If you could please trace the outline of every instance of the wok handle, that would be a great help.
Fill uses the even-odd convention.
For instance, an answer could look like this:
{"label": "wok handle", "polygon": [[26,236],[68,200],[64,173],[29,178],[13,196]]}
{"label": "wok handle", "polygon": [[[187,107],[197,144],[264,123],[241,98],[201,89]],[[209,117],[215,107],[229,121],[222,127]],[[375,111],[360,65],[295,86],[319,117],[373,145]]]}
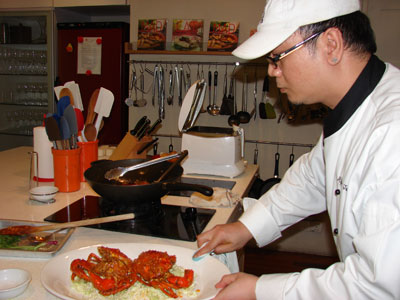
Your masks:
{"label": "wok handle", "polygon": [[178,182],[166,182],[162,183],[162,189],[168,191],[195,191],[200,193],[206,196],[212,196],[213,194],[213,189],[210,187],[203,185],[193,184]]}

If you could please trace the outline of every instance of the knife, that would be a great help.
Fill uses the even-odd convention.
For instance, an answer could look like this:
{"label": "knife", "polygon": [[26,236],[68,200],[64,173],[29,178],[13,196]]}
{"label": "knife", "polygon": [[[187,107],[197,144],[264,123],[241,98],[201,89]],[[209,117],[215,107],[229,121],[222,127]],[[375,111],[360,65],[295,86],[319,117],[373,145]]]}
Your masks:
{"label": "knife", "polygon": [[147,116],[143,116],[136,124],[134,128],[130,131],[131,135],[135,136],[137,134],[138,130],[142,128],[142,127],[146,121],[147,120]]}
{"label": "knife", "polygon": [[138,156],[139,155],[145,150],[158,141],[158,138],[156,138],[145,144],[137,151]]}

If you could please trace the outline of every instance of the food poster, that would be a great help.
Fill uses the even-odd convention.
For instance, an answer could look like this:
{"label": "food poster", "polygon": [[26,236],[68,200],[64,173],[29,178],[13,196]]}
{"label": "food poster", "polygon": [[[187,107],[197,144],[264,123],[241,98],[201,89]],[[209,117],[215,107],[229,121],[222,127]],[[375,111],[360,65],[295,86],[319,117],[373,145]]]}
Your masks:
{"label": "food poster", "polygon": [[239,22],[212,21],[211,20],[210,26],[208,42],[207,51],[223,51],[230,52],[234,50],[238,45],[239,31]]}
{"label": "food poster", "polygon": [[166,19],[140,19],[138,23],[138,41],[137,50],[166,50],[166,31],[167,23]]}
{"label": "food poster", "polygon": [[185,51],[203,51],[203,37],[204,21],[197,19],[173,19],[172,44],[172,50]]}
{"label": "food poster", "polygon": [[77,73],[82,74],[93,75],[91,74],[101,75],[101,66],[102,44],[102,37],[83,37],[79,36],[78,39],[77,62]]}

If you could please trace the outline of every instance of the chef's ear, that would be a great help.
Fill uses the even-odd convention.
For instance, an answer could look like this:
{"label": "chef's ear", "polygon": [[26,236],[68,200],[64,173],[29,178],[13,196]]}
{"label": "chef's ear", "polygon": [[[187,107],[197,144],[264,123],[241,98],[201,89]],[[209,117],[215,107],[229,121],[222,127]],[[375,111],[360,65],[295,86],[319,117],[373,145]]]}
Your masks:
{"label": "chef's ear", "polygon": [[328,64],[333,65],[334,65],[338,64],[341,60],[343,55],[344,49],[344,43],[342,33],[338,28],[332,27],[333,28],[329,28],[324,32],[323,37],[325,47],[325,51],[326,57]]}

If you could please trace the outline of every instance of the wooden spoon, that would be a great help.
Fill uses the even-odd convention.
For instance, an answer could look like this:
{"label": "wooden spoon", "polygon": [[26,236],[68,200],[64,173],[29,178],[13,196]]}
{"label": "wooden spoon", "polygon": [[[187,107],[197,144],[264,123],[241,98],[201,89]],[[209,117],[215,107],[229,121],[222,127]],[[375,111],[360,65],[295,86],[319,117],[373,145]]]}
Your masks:
{"label": "wooden spoon", "polygon": [[132,213],[128,214],[120,215],[104,217],[92,219],[83,220],[71,222],[50,224],[51,225],[33,226],[25,225],[13,226],[1,229],[0,232],[1,235],[24,235],[36,232],[48,231],[53,230],[76,227],[92,225],[103,223],[118,221],[123,220],[132,219],[136,216]]}
{"label": "wooden spoon", "polygon": [[62,88],[59,95],[59,99],[60,99],[64,96],[69,96],[70,100],[70,104],[74,107],[74,98],[72,93],[70,89],[68,88]]}
{"label": "wooden spoon", "polygon": [[85,125],[94,123],[95,116],[96,114],[94,109],[96,105],[98,96],[100,91],[100,89],[96,89],[92,94],[90,99],[88,107],[88,111],[85,123]]}
{"label": "wooden spoon", "polygon": [[95,141],[97,136],[97,130],[94,124],[90,123],[86,125],[84,129],[84,137],[85,137],[87,141]]}

